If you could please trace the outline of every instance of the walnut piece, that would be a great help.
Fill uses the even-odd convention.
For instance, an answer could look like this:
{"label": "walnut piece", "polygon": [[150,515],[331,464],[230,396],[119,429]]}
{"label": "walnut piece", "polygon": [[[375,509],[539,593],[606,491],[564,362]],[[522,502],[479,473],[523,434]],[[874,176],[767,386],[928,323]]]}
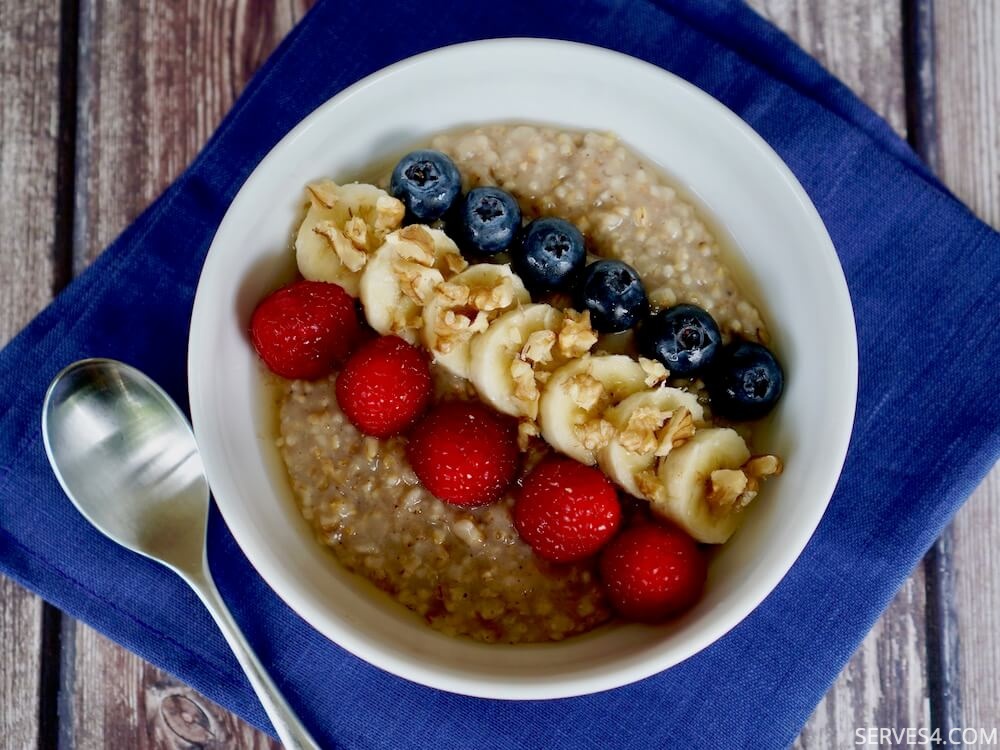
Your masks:
{"label": "walnut piece", "polygon": [[720,469],[712,472],[709,479],[709,485],[706,500],[712,508],[718,512],[727,512],[737,507],[743,507],[736,502],[745,491],[748,481],[747,477],[741,469]]}
{"label": "walnut piece", "polygon": [[660,443],[657,433],[670,416],[671,412],[649,407],[639,407],[630,414],[624,428],[619,434],[618,439],[621,445],[630,452],[642,455],[652,453],[656,450]]}
{"label": "walnut piece", "polygon": [[485,331],[490,323],[487,316],[484,312],[479,312],[472,318],[448,308],[442,308],[437,311],[433,325],[433,330],[436,338],[433,346],[434,350],[446,354],[453,350],[456,346],[471,338],[473,334]]}
{"label": "walnut piece", "polygon": [[537,364],[543,364],[553,361],[552,350],[556,343],[557,337],[554,331],[547,329],[543,329],[530,333],[522,348],[520,355],[524,360]]}
{"label": "walnut piece", "polygon": [[593,347],[597,341],[597,336],[591,327],[589,310],[582,313],[567,308],[564,312],[562,325],[558,335],[558,346],[560,354],[568,358],[579,358]]}
{"label": "walnut piece", "polygon": [[660,457],[668,455],[671,450],[678,447],[694,436],[696,429],[691,412],[687,408],[681,407],[671,413],[666,423],[657,435],[658,445],[655,451],[655,455]]}
{"label": "walnut piece", "polygon": [[637,486],[643,497],[653,501],[659,501],[665,498],[665,490],[657,475],[655,470],[651,469],[638,473],[635,477]]}
{"label": "walnut piece", "polygon": [[601,449],[609,444],[615,433],[614,427],[606,420],[598,418],[587,421],[575,427],[574,431],[576,436],[587,450],[593,451]]}
{"label": "walnut piece", "polygon": [[337,201],[337,197],[339,186],[332,180],[328,179],[324,179],[307,185],[306,189],[312,201],[326,208],[333,208]]}
{"label": "walnut piece", "polygon": [[473,289],[470,293],[470,303],[478,310],[487,312],[505,309],[513,304],[514,296],[514,289],[512,279],[508,276],[502,276],[492,286]]}
{"label": "walnut piece", "polygon": [[532,420],[523,419],[518,422],[518,430],[517,439],[518,447],[521,452],[526,452],[531,445],[533,438],[540,436],[540,429],[536,422]]}
{"label": "walnut piece", "polygon": [[771,455],[751,457],[742,468],[748,479],[746,488],[739,499],[739,507],[744,507],[754,500],[759,493],[761,481],[767,477],[780,475],[783,470],[782,462],[777,456]]}
{"label": "walnut piece", "polygon": [[639,357],[638,360],[640,366],[647,376],[644,382],[646,386],[652,388],[657,386],[666,381],[669,376],[669,372],[661,362],[643,357]]}
{"label": "walnut piece", "polygon": [[540,395],[533,370],[530,364],[519,358],[515,357],[512,361],[510,367],[510,372],[515,385],[514,398],[523,403],[528,411],[528,416],[534,419],[537,415],[539,397]]}
{"label": "walnut piece", "polygon": [[589,373],[579,373],[569,378],[566,382],[566,388],[570,397],[575,404],[586,411],[591,411],[597,405],[604,393],[604,386]]}
{"label": "walnut piece", "polygon": [[324,237],[345,267],[351,271],[361,271],[368,259],[364,251],[357,248],[337,226],[333,221],[320,221],[312,228],[315,233]]}
{"label": "walnut piece", "polygon": [[373,229],[380,244],[386,235],[395,230],[401,225],[405,212],[405,205],[399,200],[387,194],[376,199]]}

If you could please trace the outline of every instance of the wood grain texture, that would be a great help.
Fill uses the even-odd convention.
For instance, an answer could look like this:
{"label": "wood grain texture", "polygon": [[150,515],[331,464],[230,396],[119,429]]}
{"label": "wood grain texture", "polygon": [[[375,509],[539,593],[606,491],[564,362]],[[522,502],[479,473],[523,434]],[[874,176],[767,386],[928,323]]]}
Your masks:
{"label": "wood grain texture", "polygon": [[895,2],[872,2],[868,0],[839,0],[832,2],[821,0],[748,0],[748,4],[774,23],[845,83],[873,109],[888,121],[896,132],[905,136],[906,124],[904,89],[901,3]]}
{"label": "wood grain texture", "polygon": [[[31,7],[21,3],[5,2],[0,3],[0,218],[0,346],[7,342],[50,299],[55,279],[59,276],[55,256],[55,230],[58,120],[59,4]],[[39,741],[39,698],[41,674],[42,608],[41,600],[0,577],[0,749],[17,750],[34,747]]]}
{"label": "wood grain texture", "polygon": [[[923,568],[917,568],[812,715],[794,746],[803,750],[854,747],[857,727],[889,727],[928,726],[930,721],[925,643],[925,584]],[[807,0],[750,0],[750,5],[781,28],[849,86],[903,136],[906,129],[901,5],[897,3],[872,3],[864,0],[830,3]]]}
{"label": "wood grain texture", "polygon": [[[937,127],[935,168],[944,182],[984,220],[1000,228],[1000,6],[992,0],[945,0],[934,5],[935,82]],[[952,606],[958,626],[959,690],[962,701],[961,721],[964,727],[1000,728],[1000,468],[998,464],[957,515],[951,527],[954,588]]]}
{"label": "wood grain texture", "polygon": [[0,578],[0,750],[19,750],[36,746],[38,739],[39,660],[42,601],[5,578]]}
{"label": "wood grain texture", "polygon": [[[183,170],[211,134],[256,69],[307,9],[309,2],[271,2],[267,0],[144,0],[138,3],[120,3],[109,0],[85,0],[81,3],[74,248],[74,269],[79,272]],[[81,624],[76,624],[66,689],[71,696],[68,736],[76,750],[96,750],[108,747],[171,750],[185,748],[277,748],[278,744],[196,693]]]}
{"label": "wood grain texture", "polygon": [[69,702],[71,746],[77,750],[92,748],[134,748],[142,750],[276,750],[280,745],[191,689],[108,640],[91,629],[77,624],[72,674],[75,686]]}

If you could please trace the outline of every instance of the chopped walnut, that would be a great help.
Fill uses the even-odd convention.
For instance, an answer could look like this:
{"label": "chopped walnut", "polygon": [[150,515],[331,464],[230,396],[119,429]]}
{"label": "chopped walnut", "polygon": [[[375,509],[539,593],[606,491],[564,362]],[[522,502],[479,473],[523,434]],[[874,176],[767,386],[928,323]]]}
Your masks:
{"label": "chopped walnut", "polygon": [[769,455],[751,457],[742,467],[748,479],[746,488],[739,500],[739,506],[744,507],[754,500],[759,493],[760,482],[769,476],[778,476],[784,469],[781,461],[777,456]]}
{"label": "chopped walnut", "polygon": [[527,361],[537,364],[543,364],[552,361],[552,350],[556,343],[557,337],[554,331],[546,329],[542,329],[534,332],[529,335],[521,350],[521,357]]}
{"label": "chopped walnut", "polygon": [[779,458],[773,455],[754,456],[744,464],[743,469],[749,477],[756,479],[761,479],[771,475],[776,476],[781,474],[783,470],[783,466]]}
{"label": "chopped walnut", "polygon": [[665,490],[657,475],[655,470],[649,469],[638,473],[635,477],[637,487],[644,498],[655,501],[663,500],[665,494]]}
{"label": "chopped walnut", "polygon": [[686,408],[682,407],[672,412],[663,428],[657,433],[658,445],[654,454],[660,457],[668,455],[671,450],[678,447],[694,436],[696,429],[691,412]]}
{"label": "chopped walnut", "polygon": [[510,277],[503,276],[491,286],[483,286],[470,289],[470,303],[478,310],[489,312],[506,308],[512,304],[514,299],[514,288]]}
{"label": "chopped walnut", "polygon": [[390,328],[393,332],[402,333],[407,330],[418,330],[422,325],[422,319],[420,308],[407,305],[397,305],[391,313],[391,318]]}
{"label": "chopped walnut", "polygon": [[368,226],[364,220],[358,216],[353,216],[346,222],[343,230],[345,235],[351,242],[354,246],[360,250],[366,249],[368,245]]}
{"label": "chopped walnut", "polygon": [[438,293],[443,299],[446,307],[456,307],[468,304],[470,295],[470,290],[468,286],[452,282],[445,282],[438,287]]}
{"label": "chopped walnut", "polygon": [[375,215],[373,226],[377,238],[380,243],[385,236],[399,227],[404,217],[405,207],[401,201],[389,195],[382,195],[377,199],[375,207]]}
{"label": "chopped walnut", "polygon": [[564,313],[561,329],[558,335],[558,345],[560,353],[566,358],[576,358],[580,357],[592,348],[597,343],[597,336],[591,327],[589,310],[582,313],[567,308]]}
{"label": "chopped walnut", "polygon": [[592,451],[598,450],[608,445],[614,436],[615,432],[614,427],[607,421],[603,419],[593,419],[576,426],[574,431],[577,437],[586,449]]}
{"label": "chopped walnut", "polygon": [[339,187],[335,182],[329,179],[324,179],[307,185],[306,189],[312,201],[321,205],[326,208],[333,208],[337,201],[337,195]]}
{"label": "chopped walnut", "polygon": [[443,308],[438,311],[433,324],[433,330],[436,337],[433,348],[437,351],[446,354],[453,350],[455,346],[469,339],[473,334],[485,331],[490,323],[485,313],[479,312],[472,318],[448,308]]}
{"label": "chopped walnut", "polygon": [[353,272],[359,271],[366,264],[367,256],[363,250],[358,248],[336,225],[333,221],[319,221],[312,230],[326,239],[344,266]]}
{"label": "chopped walnut", "polygon": [[537,403],[540,395],[531,365],[520,358],[515,357],[512,361],[510,367],[510,372],[515,385],[514,397],[528,406],[529,416],[533,418],[537,413]]}
{"label": "chopped walnut", "polygon": [[604,386],[589,373],[579,373],[569,378],[566,382],[566,387],[572,401],[578,406],[586,411],[590,411],[597,405],[604,393]]}
{"label": "chopped walnut", "polygon": [[444,280],[439,270],[397,256],[392,263],[400,283],[400,289],[404,295],[417,304],[422,305],[427,302],[437,287]]}
{"label": "chopped walnut", "polygon": [[530,448],[533,438],[540,436],[540,429],[536,422],[525,419],[521,419],[518,424],[517,442],[520,451],[525,452]]}
{"label": "chopped walnut", "polygon": [[397,252],[400,257],[419,264],[429,268],[434,266],[436,257],[436,248],[434,239],[426,227],[419,225],[410,225],[399,230],[397,237],[404,242]]}
{"label": "chopped walnut", "polygon": [[657,386],[666,381],[669,376],[669,371],[665,368],[663,364],[658,361],[639,356],[638,361],[640,366],[647,376],[644,382],[646,386],[652,388]]}
{"label": "chopped walnut", "polygon": [[450,252],[444,255],[444,261],[447,271],[452,275],[456,274],[464,270],[468,267],[468,263],[461,254]]}
{"label": "chopped walnut", "polygon": [[649,407],[639,407],[630,414],[624,428],[619,434],[618,439],[622,446],[628,451],[642,455],[654,452],[660,444],[656,433],[664,424],[672,413]]}
{"label": "chopped walnut", "polygon": [[735,508],[743,507],[737,501],[743,494],[749,482],[745,473],[738,469],[720,469],[712,472],[709,479],[709,485],[706,500],[714,510],[726,512]]}

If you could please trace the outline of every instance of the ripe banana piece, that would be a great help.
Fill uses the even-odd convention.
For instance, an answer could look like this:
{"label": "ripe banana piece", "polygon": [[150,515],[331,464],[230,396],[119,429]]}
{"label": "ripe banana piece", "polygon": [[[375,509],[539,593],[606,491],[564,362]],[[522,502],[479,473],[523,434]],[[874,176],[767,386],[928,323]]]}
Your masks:
{"label": "ripe banana piece", "polygon": [[638,362],[626,355],[588,355],[569,362],[554,371],[542,390],[539,407],[539,422],[542,436],[552,447],[586,465],[593,465],[596,461],[595,452],[609,443],[614,434],[613,426],[602,417],[603,413],[629,396],[646,388],[645,381],[648,375]]}
{"label": "ripe banana piece", "polygon": [[484,263],[470,266],[439,286],[436,293],[423,308],[422,342],[436,362],[455,375],[466,379],[470,379],[470,343],[475,334],[485,332],[491,323],[508,310],[530,303],[530,296],[519,277],[513,273],[509,265],[496,265]]}
{"label": "ripe banana piece", "polygon": [[718,470],[738,470],[749,460],[750,453],[742,437],[731,428],[706,428],[698,430],[690,440],[670,452],[660,463],[656,474],[662,489],[650,502],[654,513],[677,524],[700,542],[715,544],[725,543],[737,528],[743,516],[741,509],[731,504],[727,506],[712,504],[709,497],[712,473]]}
{"label": "ripe banana piece", "polygon": [[[695,424],[702,424],[704,416],[703,409],[694,394],[675,388],[662,386],[640,391],[629,396],[605,413],[604,418],[614,427],[614,435],[608,444],[597,452],[597,460],[602,471],[627,492],[636,497],[651,499],[640,487],[637,479],[639,475],[652,469],[658,458],[656,433],[662,431],[665,415],[677,413],[681,409],[686,409]],[[643,424],[644,415],[652,418],[652,424]]]}
{"label": "ripe banana piece", "polygon": [[[564,316],[558,309],[546,304],[526,304],[521,307],[506,312],[491,322],[486,330],[474,336],[469,344],[469,378],[482,398],[494,408],[505,414],[533,419],[537,416],[539,394],[531,368],[532,363],[524,358],[525,349],[530,343],[547,337],[554,344]],[[524,376],[530,376],[530,384]]]}
{"label": "ripe banana piece", "polygon": [[358,183],[339,185],[331,180],[322,180],[306,187],[309,207],[295,238],[296,261],[300,273],[306,279],[340,284],[352,296],[358,295],[361,272],[369,257],[382,243],[385,237],[400,226],[405,210],[402,203],[374,185]]}
{"label": "ripe banana piece", "polygon": [[431,300],[442,283],[467,267],[456,245],[443,231],[420,225],[410,225],[387,235],[383,243],[365,265],[359,284],[360,297],[369,325],[380,334],[398,336],[413,344],[418,344],[418,333],[423,326],[422,307]]}

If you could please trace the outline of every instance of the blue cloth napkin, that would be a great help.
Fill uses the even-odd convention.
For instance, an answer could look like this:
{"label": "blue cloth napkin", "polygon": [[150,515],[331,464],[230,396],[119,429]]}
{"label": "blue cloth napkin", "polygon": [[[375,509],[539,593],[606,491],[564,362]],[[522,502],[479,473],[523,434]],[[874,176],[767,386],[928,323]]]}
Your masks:
{"label": "blue cloth napkin", "polygon": [[267,721],[219,634],[194,597],[173,574],[104,540],[76,513],[48,471],[39,433],[39,410],[45,387],[57,370],[77,357],[101,355],[120,358],[148,372],[184,404],[186,337],[193,294],[205,252],[227,205],[261,156],[304,115],[345,86],[392,61],[442,45],[487,36],[544,36],[590,42],[641,57],[687,78],[735,110],[771,144],[796,173],[824,218],[841,258],[855,304],[860,345],[860,392],[854,436],[841,482],[821,526],[792,571],[759,609],[716,645],[661,675],[602,695],[548,702],[497,702],[465,698],[419,687],[376,670],[328,642],[299,619],[262,583],[217,517],[210,526],[211,563],[223,593],[276,681],[319,739],[336,748],[463,748],[776,747],[788,744],[907,574],[1000,454],[1000,318],[1000,238],[953,198],[880,119],[773,27],[741,4],[712,0],[583,0],[390,3],[320,2],[264,66],[197,160],[87,271],[0,354],[0,571],[262,727]]}

